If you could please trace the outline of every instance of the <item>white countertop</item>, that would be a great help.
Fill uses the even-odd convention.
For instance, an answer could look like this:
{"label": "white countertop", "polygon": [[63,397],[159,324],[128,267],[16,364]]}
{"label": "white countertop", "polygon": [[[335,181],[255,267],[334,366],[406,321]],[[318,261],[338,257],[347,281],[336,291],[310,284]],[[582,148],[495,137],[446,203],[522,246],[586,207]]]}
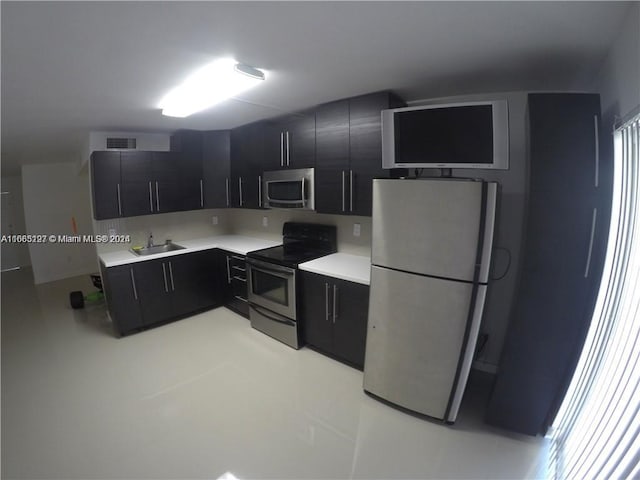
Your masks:
{"label": "white countertop", "polygon": [[366,285],[370,285],[370,257],[341,253],[336,253],[300,264],[298,269],[332,277],[354,282]]}
{"label": "white countertop", "polygon": [[216,248],[218,248],[242,255],[246,255],[250,251],[267,248],[281,244],[281,241],[269,240],[238,235],[225,235],[219,236],[173,242],[185,248],[168,252],[145,256],[137,256],[128,249],[119,251],[100,254],[99,257],[106,267],[110,267],[171,256]]}

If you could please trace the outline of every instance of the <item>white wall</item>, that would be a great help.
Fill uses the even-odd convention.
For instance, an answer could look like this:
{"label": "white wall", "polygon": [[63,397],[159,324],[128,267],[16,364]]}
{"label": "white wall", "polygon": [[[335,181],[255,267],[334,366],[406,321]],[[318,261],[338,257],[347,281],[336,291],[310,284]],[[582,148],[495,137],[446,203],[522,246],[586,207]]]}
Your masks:
{"label": "white wall", "polygon": [[88,138],[83,144],[77,168],[79,172],[85,170],[92,152],[106,150],[106,139],[111,137],[122,138],[136,138],[136,149],[144,151],[169,151],[170,147],[170,134],[164,133],[148,133],[134,132],[112,131],[95,131],[90,133]]}
{"label": "white wall", "polygon": [[[92,235],[91,206],[89,191],[89,181],[87,173],[78,176],[76,162],[62,163],[23,165],[22,170],[22,179],[26,233],[33,235],[73,235],[71,217],[75,218],[79,235]],[[91,243],[70,243],[66,244],[46,242],[47,243],[30,243],[29,248],[35,283],[38,284],[79,275],[89,274],[98,270],[95,245]]]}
{"label": "white wall", "polygon": [[[14,176],[2,176],[1,181],[1,189],[3,193],[1,198],[3,217],[2,221],[3,229],[2,234],[26,234],[26,229],[24,211],[24,206],[22,188],[22,180],[20,176],[16,175]],[[23,267],[31,265],[27,243],[16,243],[6,244],[1,245],[1,255],[2,269],[10,267]],[[5,231],[4,225],[10,222],[12,226]],[[5,213],[9,214],[9,218],[4,218]],[[3,192],[7,192],[6,196]]]}

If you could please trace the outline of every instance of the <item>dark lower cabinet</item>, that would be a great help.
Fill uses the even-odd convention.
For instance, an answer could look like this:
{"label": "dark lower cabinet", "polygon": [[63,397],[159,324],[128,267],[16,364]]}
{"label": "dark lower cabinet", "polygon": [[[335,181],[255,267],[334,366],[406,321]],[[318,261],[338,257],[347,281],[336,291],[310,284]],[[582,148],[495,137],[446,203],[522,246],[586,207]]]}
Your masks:
{"label": "dark lower cabinet", "polygon": [[101,265],[101,270],[108,307],[117,336],[126,335],[140,329],[158,324],[198,311],[219,306],[223,299],[223,292],[220,284],[218,254],[217,249],[171,256],[107,268]]}
{"label": "dark lower cabinet", "polygon": [[143,327],[142,316],[134,270],[134,264],[125,265],[106,268],[102,262],[100,265],[103,288],[106,295],[107,306],[114,326],[114,333],[118,336],[120,336],[139,329]]}
{"label": "dark lower cabinet", "polygon": [[598,146],[600,111],[598,94],[530,94],[528,101],[530,168],[529,201],[525,239],[521,255],[521,274],[518,292],[506,336],[495,384],[487,407],[486,418],[487,423],[530,435],[545,434],[555,418],[576,367],[592,317],[603,266],[607,240],[611,193],[611,158],[601,158]]}
{"label": "dark lower cabinet", "polygon": [[225,306],[244,317],[249,318],[249,311],[246,268],[246,256],[222,250],[220,259],[224,294],[224,298],[223,302]]}
{"label": "dark lower cabinet", "polygon": [[300,321],[306,343],[335,358],[363,370],[364,364],[368,310],[369,286],[303,271],[300,276],[301,296],[301,309]]}

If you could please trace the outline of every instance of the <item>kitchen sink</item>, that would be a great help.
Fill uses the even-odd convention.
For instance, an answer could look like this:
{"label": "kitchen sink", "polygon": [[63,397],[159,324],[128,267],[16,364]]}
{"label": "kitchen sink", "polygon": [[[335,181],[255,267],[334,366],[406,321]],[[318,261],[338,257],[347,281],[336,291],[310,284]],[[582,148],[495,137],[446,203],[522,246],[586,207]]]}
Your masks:
{"label": "kitchen sink", "polygon": [[131,251],[135,254],[139,256],[144,256],[151,255],[184,249],[185,247],[178,245],[174,243],[167,243],[160,245],[156,245],[148,247],[138,248],[132,248]]}

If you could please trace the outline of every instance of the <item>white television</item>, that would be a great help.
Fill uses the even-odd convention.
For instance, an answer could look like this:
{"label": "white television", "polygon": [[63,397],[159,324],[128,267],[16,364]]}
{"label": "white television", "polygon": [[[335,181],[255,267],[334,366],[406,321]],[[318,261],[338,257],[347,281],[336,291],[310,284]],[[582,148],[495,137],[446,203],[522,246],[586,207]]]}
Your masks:
{"label": "white television", "polygon": [[382,110],[382,165],[384,169],[401,168],[430,168],[509,169],[509,146],[508,105],[506,100],[496,100],[419,106]]}

